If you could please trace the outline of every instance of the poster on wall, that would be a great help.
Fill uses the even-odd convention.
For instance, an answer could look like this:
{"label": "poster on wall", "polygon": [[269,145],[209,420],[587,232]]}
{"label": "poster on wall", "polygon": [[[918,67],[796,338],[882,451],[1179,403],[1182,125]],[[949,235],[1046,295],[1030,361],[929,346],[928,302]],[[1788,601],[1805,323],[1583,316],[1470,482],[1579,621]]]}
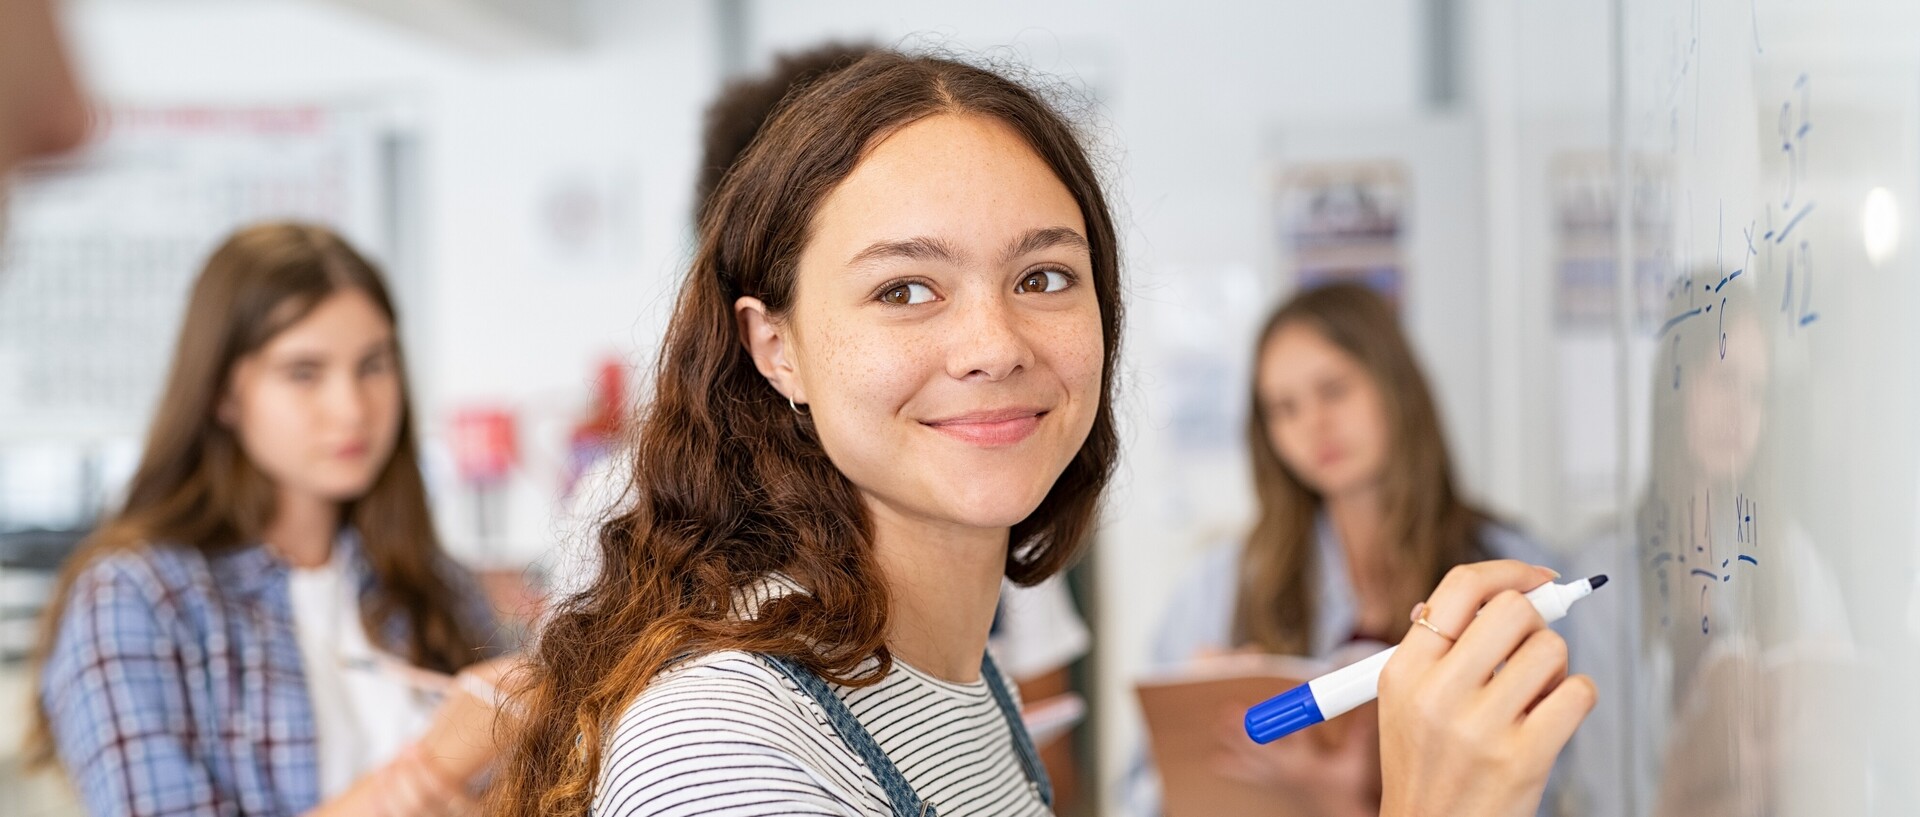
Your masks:
{"label": "poster on wall", "polygon": [[1345,280],[1365,284],[1399,307],[1403,304],[1407,273],[1406,248],[1409,201],[1408,174],[1402,162],[1375,161],[1300,164],[1291,167],[1281,174],[1278,193],[1278,230],[1282,251],[1295,285],[1304,290]]}
{"label": "poster on wall", "polygon": [[[1614,519],[1620,467],[1619,429],[1623,422],[1642,440],[1647,419],[1641,412],[1619,417],[1619,383],[1613,375],[1620,352],[1614,337],[1617,294],[1617,183],[1611,158],[1602,151],[1565,151],[1550,158],[1546,175],[1551,204],[1554,364],[1557,387],[1557,492],[1562,514],[1577,529],[1600,529]],[[1647,339],[1658,329],[1669,279],[1672,242],[1670,183],[1666,165],[1644,156],[1634,163],[1629,203],[1632,215],[1634,315],[1628,367],[1637,373],[1646,365]]]}
{"label": "poster on wall", "polygon": [[[1549,168],[1550,192],[1554,210],[1556,323],[1561,332],[1589,330],[1612,332],[1615,299],[1616,185],[1610,158],[1602,152],[1566,152],[1553,158]],[[1633,244],[1640,252],[1633,264],[1636,296],[1635,327],[1646,331],[1660,314],[1668,272],[1666,260],[1671,245],[1670,208],[1666,171],[1660,164],[1644,159],[1635,163],[1632,182]]]}
{"label": "poster on wall", "polygon": [[564,168],[557,168],[547,173],[530,203],[534,241],[530,268],[544,272],[568,275],[620,276],[630,273],[639,262],[638,209],[640,182],[637,170],[623,163],[608,160],[586,165],[575,160]]}

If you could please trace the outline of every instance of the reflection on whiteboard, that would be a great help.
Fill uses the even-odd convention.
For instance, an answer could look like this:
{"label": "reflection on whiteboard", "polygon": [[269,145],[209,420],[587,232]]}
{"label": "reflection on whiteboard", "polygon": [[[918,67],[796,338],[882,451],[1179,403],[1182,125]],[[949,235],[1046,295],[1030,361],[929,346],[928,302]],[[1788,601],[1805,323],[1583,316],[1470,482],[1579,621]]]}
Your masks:
{"label": "reflection on whiteboard", "polygon": [[[1579,433],[1561,435],[1558,442],[1559,502],[1577,530],[1610,526],[1618,511],[1614,495],[1619,478],[1618,384],[1614,378],[1593,375],[1613,371],[1618,351],[1613,333],[1616,308],[1618,196],[1613,161],[1602,151],[1566,151],[1550,158],[1548,176],[1553,210],[1555,311],[1554,329],[1558,388],[1558,429],[1579,429]],[[1643,331],[1656,324],[1664,307],[1663,291],[1670,274],[1672,168],[1658,157],[1638,157],[1632,162],[1629,188],[1633,255],[1634,326]]]}

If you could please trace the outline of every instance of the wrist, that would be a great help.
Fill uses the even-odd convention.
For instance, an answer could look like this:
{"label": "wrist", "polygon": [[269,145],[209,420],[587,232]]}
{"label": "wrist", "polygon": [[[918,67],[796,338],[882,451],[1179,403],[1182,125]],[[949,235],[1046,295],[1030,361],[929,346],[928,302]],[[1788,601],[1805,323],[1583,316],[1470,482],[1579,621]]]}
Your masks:
{"label": "wrist", "polygon": [[428,751],[425,746],[415,742],[411,752],[418,770],[441,789],[453,791],[464,791],[466,777],[449,760]]}

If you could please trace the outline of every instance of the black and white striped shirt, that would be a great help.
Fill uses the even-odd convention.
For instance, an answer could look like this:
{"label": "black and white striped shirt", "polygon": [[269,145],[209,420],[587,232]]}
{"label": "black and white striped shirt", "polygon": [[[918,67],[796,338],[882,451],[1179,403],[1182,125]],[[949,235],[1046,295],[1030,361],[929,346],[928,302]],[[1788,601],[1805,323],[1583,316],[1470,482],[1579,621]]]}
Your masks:
{"label": "black and white striped shirt", "polygon": [[[659,675],[622,715],[604,755],[592,813],[598,817],[658,817],[791,815],[891,815],[890,803],[876,778],[832,728],[819,704],[771,666],[750,654],[730,651],[695,658]],[[937,679],[897,661],[881,683],[861,689],[833,689],[920,795],[943,817],[982,815],[1021,817],[1051,814],[1023,772],[1010,729],[984,680],[959,685]]]}

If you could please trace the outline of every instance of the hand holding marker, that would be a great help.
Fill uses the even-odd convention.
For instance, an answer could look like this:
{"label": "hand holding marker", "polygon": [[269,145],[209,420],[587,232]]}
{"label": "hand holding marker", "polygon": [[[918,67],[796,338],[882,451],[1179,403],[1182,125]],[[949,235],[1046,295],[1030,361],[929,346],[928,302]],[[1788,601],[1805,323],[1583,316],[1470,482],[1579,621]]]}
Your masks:
{"label": "hand holding marker", "polygon": [[[1245,718],[1245,730],[1255,742],[1265,744],[1347,712],[1377,698],[1379,675],[1398,647],[1391,647],[1344,668],[1322,676],[1250,708]],[[1559,585],[1548,582],[1524,595],[1548,625],[1563,618],[1573,602],[1586,597],[1607,582],[1607,575],[1597,575],[1587,579]]]}

